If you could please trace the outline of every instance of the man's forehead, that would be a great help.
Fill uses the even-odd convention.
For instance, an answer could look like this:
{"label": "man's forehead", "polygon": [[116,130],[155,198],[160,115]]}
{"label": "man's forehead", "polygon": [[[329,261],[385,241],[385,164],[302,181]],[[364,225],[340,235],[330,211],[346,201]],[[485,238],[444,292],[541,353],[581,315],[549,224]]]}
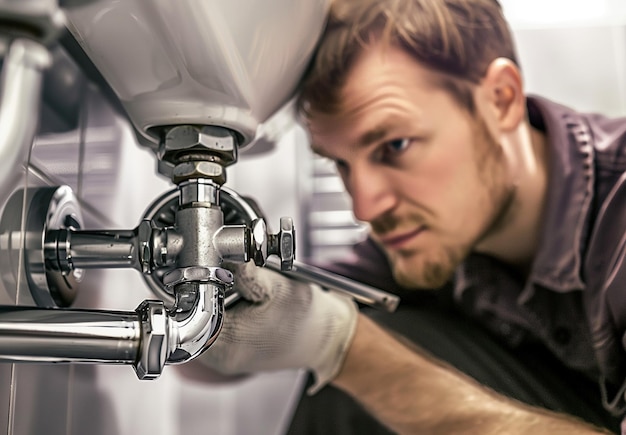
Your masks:
{"label": "man's forehead", "polygon": [[377,143],[387,138],[394,127],[393,126],[394,120],[389,118],[382,118],[379,122],[363,123],[347,117],[333,116],[327,115],[322,118],[317,118],[309,123],[307,128],[309,135],[312,150],[321,155],[328,155],[339,150],[355,150],[364,148]]}
{"label": "man's forehead", "polygon": [[347,146],[350,126],[343,122],[340,116],[335,116],[327,114],[319,114],[315,116],[308,117],[306,121],[306,129],[308,133],[311,148],[314,152],[323,156],[328,156],[339,147],[343,147]]}
{"label": "man's forehead", "polygon": [[[394,51],[401,50],[394,47],[388,47],[379,42],[373,42],[362,45],[342,74],[343,79],[327,85],[328,89],[324,88],[324,92],[330,92],[329,100],[334,102],[331,107],[324,103],[323,92],[318,92],[313,102],[304,101],[305,113],[310,114],[316,117],[325,114],[316,111],[319,109],[324,110],[339,111],[346,110],[346,106],[350,104],[350,100],[361,93],[363,89],[373,86],[377,86],[377,83],[369,83],[372,79],[376,79],[380,75],[381,67],[393,70],[393,66],[389,67],[384,61],[388,50]],[[329,76],[325,79],[329,80]]]}
{"label": "man's forehead", "polygon": [[312,150],[319,154],[326,155],[326,148],[329,147],[334,138],[340,135],[341,126],[338,119],[330,115],[321,115],[312,116],[307,117],[305,125],[309,138]]}

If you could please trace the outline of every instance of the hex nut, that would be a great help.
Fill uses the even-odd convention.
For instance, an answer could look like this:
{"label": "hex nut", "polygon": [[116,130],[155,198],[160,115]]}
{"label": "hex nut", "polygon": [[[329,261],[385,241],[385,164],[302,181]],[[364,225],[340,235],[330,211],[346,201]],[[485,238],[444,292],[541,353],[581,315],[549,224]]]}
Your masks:
{"label": "hex nut", "polygon": [[207,178],[212,180],[216,183],[221,185],[226,182],[226,172],[223,166],[217,163],[206,161],[189,161],[176,164],[170,176],[174,184],[178,184],[183,181],[198,178]]}
{"label": "hex nut", "polygon": [[182,125],[170,128],[166,133],[159,147],[158,157],[161,160],[175,164],[179,163],[184,156],[191,154],[195,155],[195,160],[203,160],[198,157],[204,155],[216,161],[222,165],[227,166],[233,163],[237,160],[237,145],[235,133],[223,127],[208,126]]}
{"label": "hex nut", "polygon": [[217,284],[232,285],[233,281],[233,274],[225,268],[215,267],[190,266],[174,269],[163,276],[163,282],[168,288],[182,283],[191,282],[212,282]]}
{"label": "hex nut", "polygon": [[295,231],[293,221],[290,217],[281,217],[280,222],[280,231],[278,235],[278,254],[281,260],[281,270],[291,270],[295,257]]}
{"label": "hex nut", "polygon": [[141,338],[140,347],[137,360],[134,365],[135,371],[139,379],[155,379],[159,377],[162,371],[168,357],[168,317],[163,301],[147,300],[142,302],[136,310],[139,316],[139,320],[141,325]]}
{"label": "hex nut", "polygon": [[161,174],[169,178],[171,178],[174,166],[172,163],[165,161],[159,159],[157,163],[157,171]]}
{"label": "hex nut", "polygon": [[137,250],[139,259],[139,266],[142,273],[146,274],[151,273],[153,260],[152,257],[152,251],[151,247],[152,241],[152,235],[153,231],[151,222],[143,219],[136,229]]}
{"label": "hex nut", "polygon": [[250,249],[251,251],[249,256],[257,266],[264,266],[267,260],[268,254],[268,241],[267,228],[264,219],[260,218],[252,221],[250,225]]}
{"label": "hex nut", "polygon": [[292,269],[295,256],[295,231],[293,221],[290,217],[281,217],[280,222],[280,233],[268,235],[268,255],[277,255],[281,261],[281,270],[286,271]]}

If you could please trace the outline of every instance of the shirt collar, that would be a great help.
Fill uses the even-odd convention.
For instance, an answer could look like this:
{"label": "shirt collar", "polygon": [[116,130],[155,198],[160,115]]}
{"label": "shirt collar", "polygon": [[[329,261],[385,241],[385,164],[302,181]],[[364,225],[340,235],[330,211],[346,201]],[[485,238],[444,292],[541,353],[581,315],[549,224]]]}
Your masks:
{"label": "shirt collar", "polygon": [[539,97],[529,97],[527,103],[530,122],[535,127],[544,129],[548,137],[549,157],[548,191],[547,193],[543,228],[541,232],[539,247],[531,270],[530,281],[539,284],[556,291],[563,292],[582,289],[584,285],[581,276],[584,244],[588,228],[589,215],[594,189],[594,174],[592,136],[589,126],[583,117],[571,109]]}
{"label": "shirt collar", "polygon": [[[538,251],[535,257],[527,284],[538,284],[558,292],[565,292],[583,289],[583,284],[581,276],[582,253],[593,191],[593,150],[590,130],[583,117],[571,109],[540,97],[528,96],[527,101],[529,119],[532,126],[546,133],[549,150],[549,160],[548,189]],[[475,284],[481,274],[471,266],[472,262],[468,261],[461,265],[456,273],[455,295],[459,296],[468,287]],[[520,299],[532,297],[533,285],[526,285]]]}

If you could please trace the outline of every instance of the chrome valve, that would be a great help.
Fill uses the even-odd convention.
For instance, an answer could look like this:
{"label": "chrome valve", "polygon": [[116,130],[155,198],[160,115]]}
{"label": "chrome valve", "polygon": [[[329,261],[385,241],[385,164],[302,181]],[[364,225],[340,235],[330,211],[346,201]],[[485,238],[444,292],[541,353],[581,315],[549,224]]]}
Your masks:
{"label": "chrome valve", "polygon": [[[163,148],[163,156],[172,167],[172,179],[178,187],[155,200],[137,227],[131,230],[83,230],[78,203],[68,187],[46,188],[29,192],[25,200],[29,204],[24,249],[26,272],[33,299],[40,307],[0,307],[0,361],[75,362],[92,362],[132,365],[139,379],[154,379],[160,376],[165,365],[184,363],[198,356],[213,344],[221,330],[225,307],[239,296],[233,292],[234,275],[222,266],[222,262],[248,262],[278,268],[285,273],[294,266],[297,280],[303,277],[312,282],[344,291],[361,301],[390,310],[396,309],[397,299],[373,289],[340,280],[330,274],[294,264],[295,232],[291,218],[281,218],[278,234],[268,233],[266,222],[247,201],[220,184],[226,179],[223,171],[214,170],[214,164],[227,165],[237,156],[229,144],[234,136],[217,128],[170,128],[164,138],[177,143]],[[72,304],[84,271],[91,268],[133,268],[141,272],[147,283],[160,300],[146,300],[131,312],[61,309]],[[209,132],[219,133],[214,143],[207,140]],[[280,265],[267,261],[270,256],[279,256]],[[186,153],[184,143],[191,145]]]}
{"label": "chrome valve", "polygon": [[[163,141],[158,151],[159,167],[172,169],[168,173],[178,188],[166,195],[168,201],[158,198],[135,229],[129,230],[82,230],[78,204],[69,187],[44,188],[32,195],[27,222],[28,232],[25,249],[27,275],[34,301],[42,307],[57,308],[72,305],[83,270],[95,268],[134,268],[140,272],[161,301],[144,301],[134,313],[90,312],[81,317],[79,310],[55,310],[56,315],[67,314],[67,321],[60,318],[50,324],[41,324],[37,309],[19,311],[33,324],[31,341],[39,343],[36,352],[25,345],[16,350],[14,336],[25,337],[19,330],[8,327],[0,330],[0,360],[10,358],[27,361],[97,361],[133,364],[139,379],[153,379],[159,376],[165,365],[183,363],[201,354],[214,342],[221,329],[226,299],[233,296],[233,274],[222,266],[223,261],[246,262],[253,259],[257,265],[265,265],[268,256],[279,255],[282,269],[289,269],[294,262],[294,231],[291,219],[281,219],[281,230],[276,234],[268,234],[264,219],[226,223],[224,210],[232,206],[238,211],[248,206],[240,197],[221,186],[226,180],[225,167],[237,160],[237,136],[227,129],[210,126],[175,126],[163,130]],[[103,344],[90,356],[86,356],[83,349],[94,341]],[[167,222],[157,220],[169,212],[172,218]],[[55,343],[62,343],[64,355],[60,355]],[[49,342],[38,335],[44,329]]]}
{"label": "chrome valve", "polygon": [[[286,272],[294,266],[295,232],[291,218],[281,218],[278,234],[268,233],[266,223],[248,202],[222,186],[226,181],[226,168],[237,161],[238,148],[253,139],[255,126],[250,123],[290,93],[286,90],[284,96],[277,95],[274,102],[260,112],[243,97],[243,111],[223,105],[222,97],[218,98],[218,110],[197,111],[208,103],[204,97],[190,107],[192,112],[180,112],[181,104],[161,105],[174,108],[167,116],[157,116],[141,127],[147,135],[138,134],[139,142],[146,141],[156,154],[158,172],[169,177],[176,188],[154,201],[135,229],[84,230],[78,201],[69,187],[30,188],[16,192],[9,202],[28,214],[17,219],[3,215],[0,224],[9,254],[6,263],[18,265],[18,270],[6,275],[20,284],[23,270],[33,299],[20,290],[20,301],[30,305],[0,306],[0,362],[103,363],[133,365],[139,379],[156,379],[166,365],[183,363],[196,357],[212,345],[221,330],[226,306],[238,296],[233,291],[234,276],[222,266],[223,262],[253,262]],[[50,62],[50,53],[44,48],[66,29],[65,18],[55,1],[42,0],[33,2],[11,1],[0,6],[0,15],[6,39],[0,42],[0,56],[4,56],[0,100],[0,126],[4,138],[0,142],[0,173],[11,174],[13,167],[24,161],[35,136],[42,72]],[[67,308],[73,304],[85,270],[94,268],[132,268],[138,270],[159,300],[145,300],[133,311],[84,310]],[[340,282],[352,294],[361,294],[364,301],[387,299],[368,289]],[[326,285],[335,286],[338,280],[321,272],[306,275]],[[219,125],[171,125],[181,120],[215,123]],[[280,258],[280,266],[266,260],[273,256]],[[307,270],[298,264],[294,269]],[[281,81],[277,87],[287,89]],[[192,78],[194,89],[198,82]]]}

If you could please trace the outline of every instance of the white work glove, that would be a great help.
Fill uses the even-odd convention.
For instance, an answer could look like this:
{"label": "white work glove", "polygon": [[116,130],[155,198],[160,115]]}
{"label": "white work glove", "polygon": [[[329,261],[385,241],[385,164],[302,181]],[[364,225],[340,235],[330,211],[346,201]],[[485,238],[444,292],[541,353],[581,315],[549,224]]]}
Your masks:
{"label": "white work glove", "polygon": [[245,300],[241,300],[234,306],[225,310],[223,327],[214,344],[198,358],[200,362],[224,374],[236,374],[285,369],[309,369],[315,375],[315,383],[309,390],[309,394],[313,394],[329,382],[338,374],[355,330],[357,318],[357,307],[352,299],[334,292],[326,291],[314,285],[293,280],[273,271],[247,263],[231,267],[235,276],[235,288]]}

